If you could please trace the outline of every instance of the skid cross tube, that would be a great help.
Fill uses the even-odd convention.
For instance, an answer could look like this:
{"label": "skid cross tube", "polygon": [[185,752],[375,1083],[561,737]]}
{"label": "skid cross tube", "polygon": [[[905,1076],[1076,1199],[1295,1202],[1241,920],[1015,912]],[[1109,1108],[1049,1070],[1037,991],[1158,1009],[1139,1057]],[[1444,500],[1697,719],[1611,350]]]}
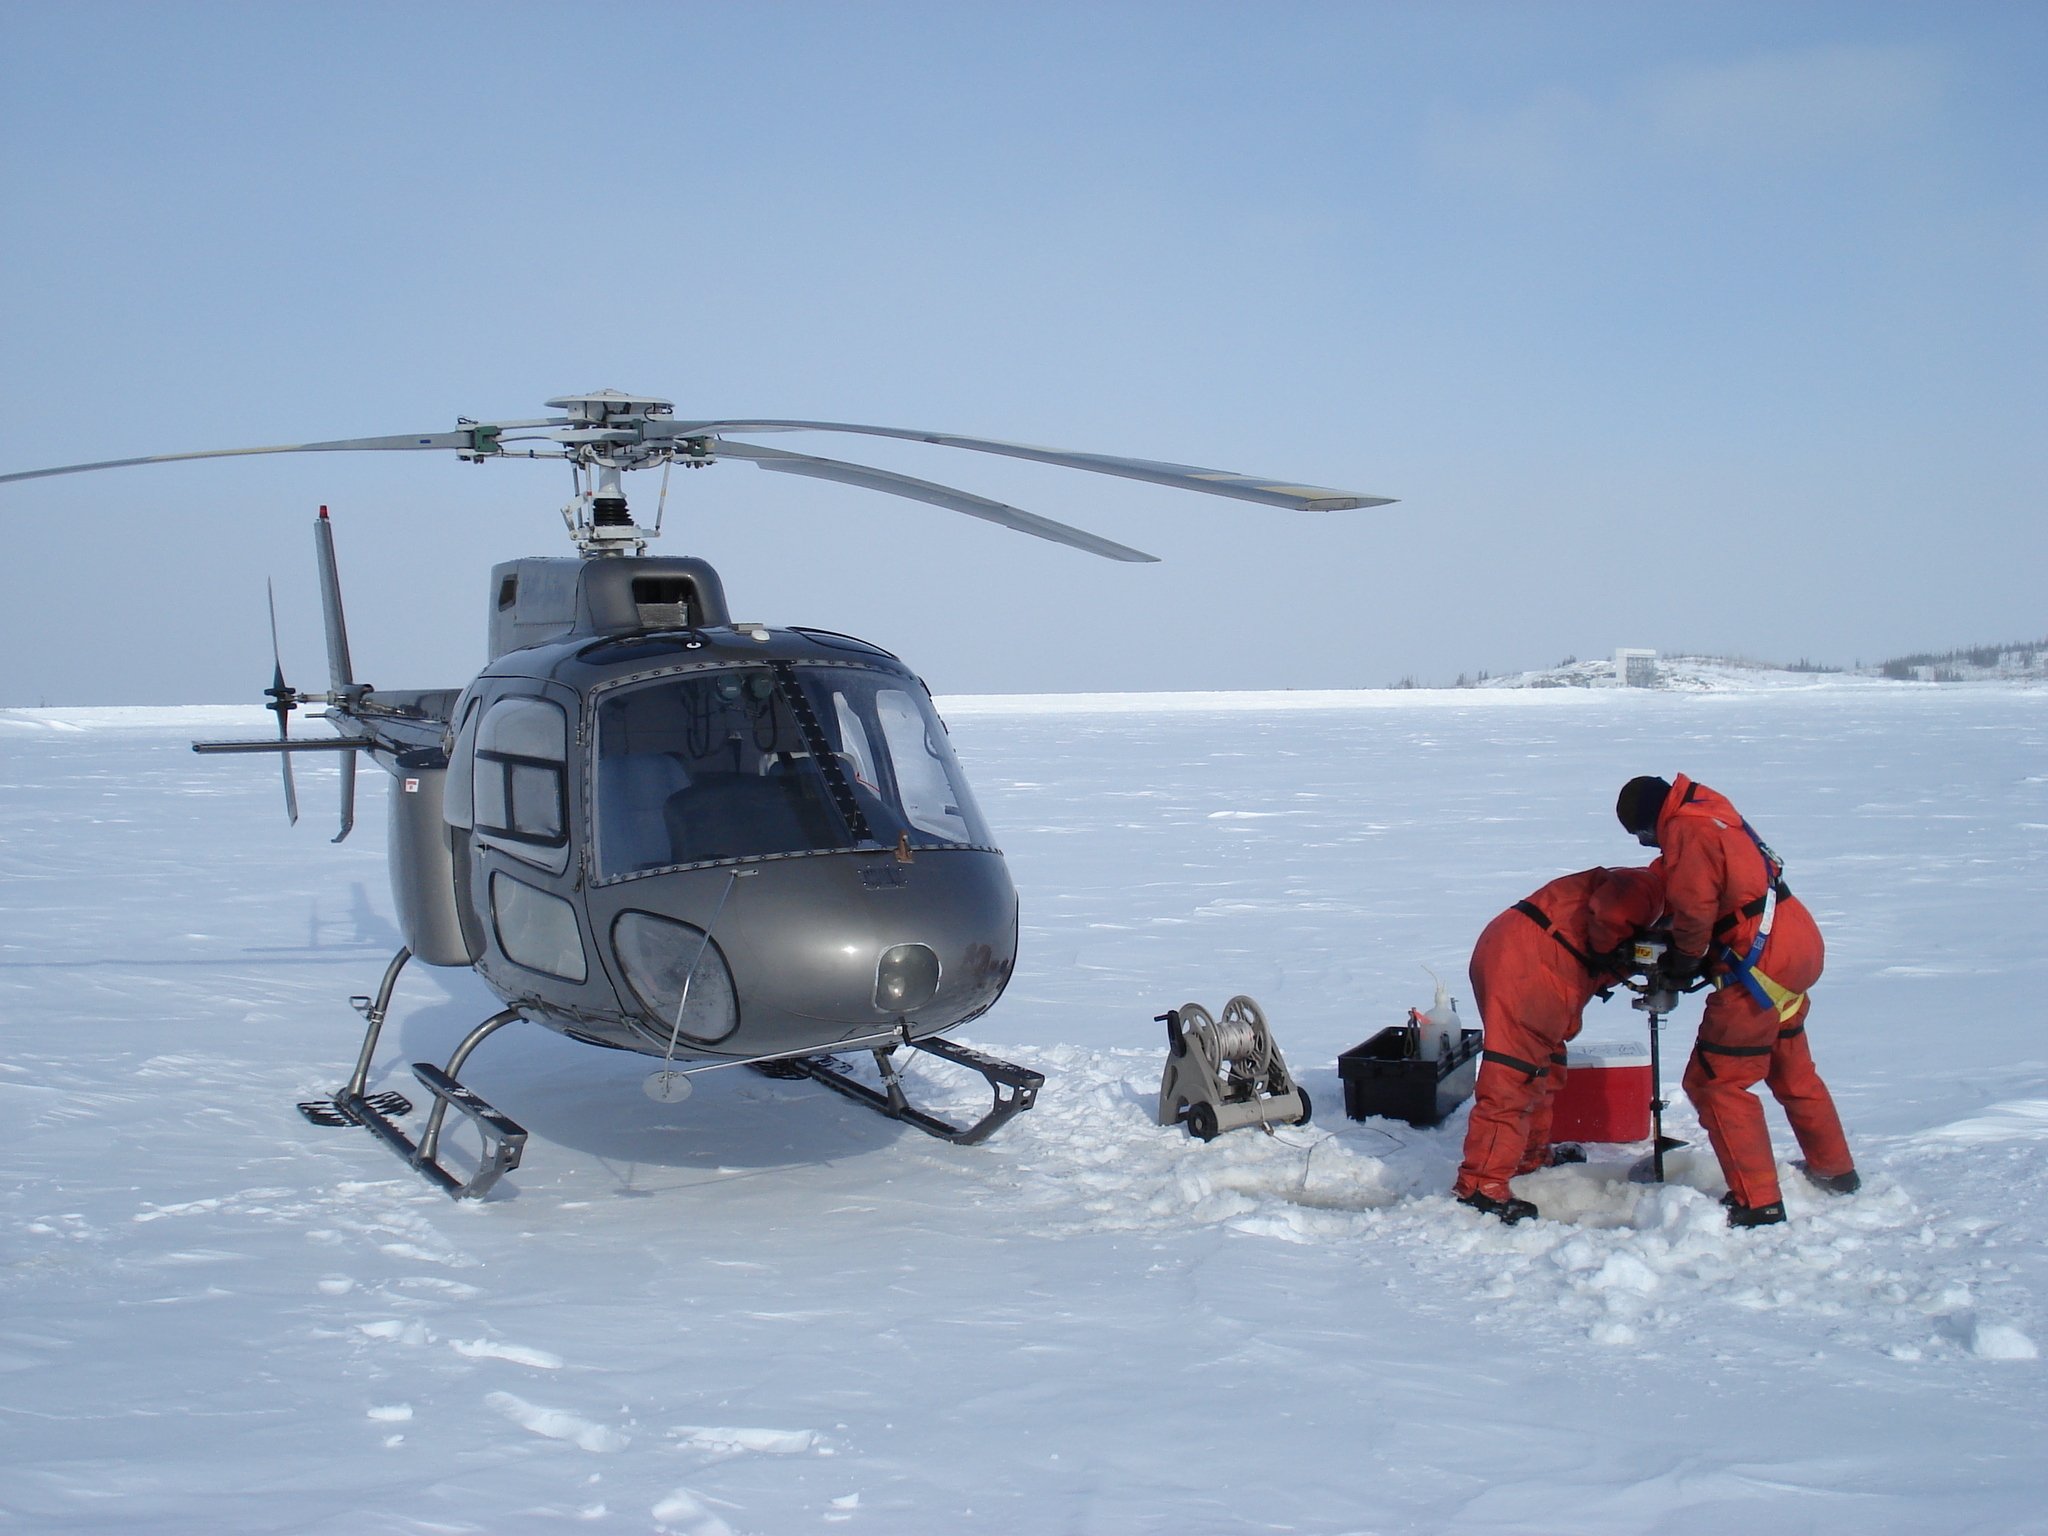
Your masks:
{"label": "skid cross tube", "polygon": [[[480,1198],[505,1173],[519,1167],[527,1132],[457,1081],[456,1075],[479,1044],[493,1032],[524,1017],[517,1007],[502,1010],[475,1028],[458,1046],[445,1070],[430,1063],[413,1063],[413,1074],[435,1097],[426,1128],[412,1159],[413,1165],[455,1197]],[[437,1161],[447,1109],[452,1105],[469,1118],[483,1140],[479,1166],[468,1181],[459,1181]]]}
{"label": "skid cross tube", "polygon": [[[842,1073],[824,1057],[794,1058],[789,1064],[808,1077],[891,1118],[913,1126],[931,1136],[960,1145],[977,1145],[1017,1114],[1031,1107],[1044,1080],[1043,1074],[993,1057],[937,1036],[911,1040],[905,1028],[895,1043],[871,1048],[886,1091],[880,1092]],[[990,1085],[995,1101],[988,1113],[969,1127],[957,1127],[910,1104],[891,1056],[901,1044],[967,1067],[981,1075]]]}
{"label": "skid cross tube", "polygon": [[[324,1126],[359,1125],[368,1130],[407,1163],[453,1198],[482,1198],[503,1175],[519,1166],[528,1132],[456,1080],[456,1075],[483,1038],[524,1015],[516,1008],[505,1009],[474,1029],[458,1046],[445,1070],[430,1063],[414,1063],[412,1071],[434,1098],[426,1129],[417,1145],[393,1119],[413,1112],[411,1102],[397,1092],[366,1093],[368,1078],[399,975],[413,955],[402,946],[388,965],[375,997],[359,996],[349,1001],[366,1020],[365,1036],[350,1081],[329,1100],[303,1103],[298,1107],[311,1122]],[[451,1105],[470,1119],[483,1142],[478,1168],[466,1180],[451,1172],[439,1162],[439,1147],[447,1111]]]}

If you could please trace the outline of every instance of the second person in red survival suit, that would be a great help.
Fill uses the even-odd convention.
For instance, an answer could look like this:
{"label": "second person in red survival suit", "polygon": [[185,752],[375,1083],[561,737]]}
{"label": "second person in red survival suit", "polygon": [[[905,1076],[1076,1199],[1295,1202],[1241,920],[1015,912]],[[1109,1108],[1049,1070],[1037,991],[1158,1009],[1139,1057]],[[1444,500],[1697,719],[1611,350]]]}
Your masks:
{"label": "second person in red survival suit", "polygon": [[1508,1180],[1549,1164],[1552,1102],[1565,1077],[1565,1044],[1579,1033],[1586,1003],[1613,985],[1616,977],[1603,958],[1656,919],[1663,905],[1662,886],[1652,870],[1593,868],[1554,880],[1489,923],[1476,944],[1469,971],[1485,1034],[1483,1052],[1455,1195],[1460,1202],[1511,1223],[1540,1214],[1534,1203],[1512,1196]]}
{"label": "second person in red survival suit", "polygon": [[1809,1009],[1806,993],[1822,974],[1825,947],[1810,913],[1782,881],[1782,863],[1725,797],[1681,775],[1672,782],[1641,776],[1624,785],[1617,803],[1617,819],[1641,841],[1662,851],[1653,867],[1663,878],[1671,945],[1663,970],[1680,987],[1704,973],[1715,983],[1683,1081],[1729,1184],[1730,1225],[1749,1227],[1779,1223],[1786,1219],[1764,1110],[1751,1089],[1763,1080],[1785,1112],[1806,1159],[1799,1165],[1811,1182],[1833,1193],[1851,1194],[1861,1185],[1830,1094],[1814,1067],[1805,1033]]}

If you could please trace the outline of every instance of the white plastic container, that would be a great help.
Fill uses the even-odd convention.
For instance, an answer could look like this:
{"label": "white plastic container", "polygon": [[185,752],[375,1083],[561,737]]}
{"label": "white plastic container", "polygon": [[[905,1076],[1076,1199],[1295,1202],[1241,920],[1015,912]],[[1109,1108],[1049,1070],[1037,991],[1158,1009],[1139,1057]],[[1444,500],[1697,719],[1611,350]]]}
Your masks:
{"label": "white plastic container", "polygon": [[1427,1012],[1414,1014],[1420,1034],[1418,1055],[1420,1059],[1433,1061],[1455,1052],[1461,1042],[1463,1026],[1445,986],[1435,973],[1423,967],[1436,984],[1434,1001]]}

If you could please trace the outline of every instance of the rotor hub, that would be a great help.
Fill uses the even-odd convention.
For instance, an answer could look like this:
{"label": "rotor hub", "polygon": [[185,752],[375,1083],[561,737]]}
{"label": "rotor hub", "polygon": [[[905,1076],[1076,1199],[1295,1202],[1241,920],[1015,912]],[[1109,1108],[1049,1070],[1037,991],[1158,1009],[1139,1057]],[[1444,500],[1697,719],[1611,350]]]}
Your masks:
{"label": "rotor hub", "polygon": [[585,394],[553,398],[544,403],[548,408],[562,411],[572,421],[593,426],[613,426],[673,415],[673,402],[655,397],[639,397],[612,390],[600,390]]}

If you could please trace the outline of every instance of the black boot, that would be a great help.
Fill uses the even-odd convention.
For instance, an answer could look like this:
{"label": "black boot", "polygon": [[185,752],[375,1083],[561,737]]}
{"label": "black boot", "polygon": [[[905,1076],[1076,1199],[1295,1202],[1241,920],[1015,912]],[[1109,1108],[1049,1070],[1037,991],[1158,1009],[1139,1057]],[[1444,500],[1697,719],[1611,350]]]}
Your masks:
{"label": "black boot", "polygon": [[1860,1175],[1853,1169],[1843,1174],[1828,1176],[1815,1173],[1803,1159],[1792,1164],[1815,1186],[1831,1194],[1847,1196],[1857,1192],[1861,1185]]}
{"label": "black boot", "polygon": [[1588,1161],[1583,1145],[1573,1142],[1551,1144],[1545,1166],[1555,1167],[1573,1164],[1583,1164]]}
{"label": "black boot", "polygon": [[1722,1204],[1729,1209],[1728,1225],[1733,1228],[1752,1228],[1783,1223],[1787,1218],[1782,1200],[1760,1206],[1752,1207],[1741,1204],[1732,1192],[1722,1198]]}
{"label": "black boot", "polygon": [[1519,1198],[1497,1199],[1476,1191],[1459,1198],[1458,1203],[1483,1213],[1498,1216],[1503,1223],[1511,1226],[1526,1218],[1537,1218],[1540,1214],[1536,1204]]}

